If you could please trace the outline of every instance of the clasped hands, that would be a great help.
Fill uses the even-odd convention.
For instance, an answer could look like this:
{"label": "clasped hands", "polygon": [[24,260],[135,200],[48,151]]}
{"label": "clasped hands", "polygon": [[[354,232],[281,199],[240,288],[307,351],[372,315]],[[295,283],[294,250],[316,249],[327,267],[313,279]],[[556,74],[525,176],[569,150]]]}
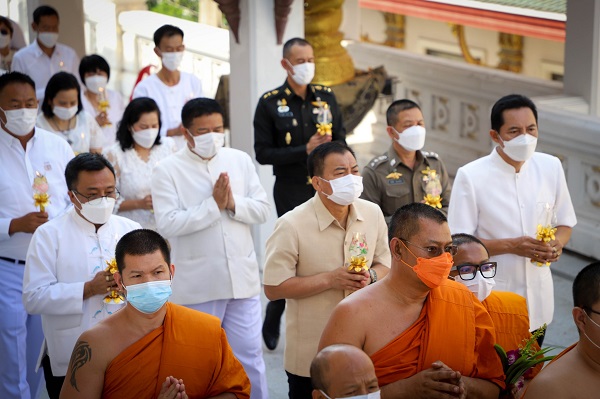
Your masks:
{"label": "clasped hands", "polygon": [[213,189],[213,197],[220,211],[226,209],[234,213],[235,213],[235,203],[230,184],[229,176],[228,176],[227,172],[221,172],[216,182]]}
{"label": "clasped hands", "polygon": [[163,382],[161,390],[157,399],[188,399],[188,396],[185,391],[185,386],[182,379],[177,379],[172,376],[166,378],[165,382]]}
{"label": "clasped hands", "polygon": [[345,290],[352,292],[356,291],[364,287],[370,283],[370,275],[368,271],[355,272],[350,270],[345,266],[334,269],[329,274],[331,288]]}
{"label": "clasped hands", "polygon": [[462,378],[461,373],[452,369],[439,360],[432,363],[431,368],[424,370],[409,378],[411,380],[410,398],[424,398],[433,399],[454,398],[467,399],[467,388]]}
{"label": "clasped hands", "polygon": [[547,242],[547,243],[528,236],[517,237],[517,244],[515,249],[515,253],[520,256],[526,257],[541,263],[552,262],[558,261],[563,249],[563,244],[557,239]]}

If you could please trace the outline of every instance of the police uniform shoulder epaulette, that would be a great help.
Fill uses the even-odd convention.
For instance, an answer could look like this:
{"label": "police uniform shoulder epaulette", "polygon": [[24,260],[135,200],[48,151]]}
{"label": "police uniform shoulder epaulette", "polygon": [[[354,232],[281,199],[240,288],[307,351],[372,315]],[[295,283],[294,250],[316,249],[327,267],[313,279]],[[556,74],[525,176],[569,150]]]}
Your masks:
{"label": "police uniform shoulder epaulette", "polygon": [[429,151],[422,151],[422,156],[432,158],[439,159],[439,157],[438,153]]}
{"label": "police uniform shoulder epaulette", "polygon": [[330,93],[332,92],[332,89],[330,87],[321,85],[314,85],[315,90]]}
{"label": "police uniform shoulder epaulette", "polygon": [[380,165],[388,160],[388,156],[385,154],[375,158],[370,162],[368,166],[372,168],[376,168]]}

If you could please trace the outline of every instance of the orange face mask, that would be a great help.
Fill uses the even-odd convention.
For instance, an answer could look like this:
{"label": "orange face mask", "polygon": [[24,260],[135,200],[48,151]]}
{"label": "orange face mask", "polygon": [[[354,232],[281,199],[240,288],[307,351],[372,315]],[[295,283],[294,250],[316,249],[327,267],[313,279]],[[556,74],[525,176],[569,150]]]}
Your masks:
{"label": "orange face mask", "polygon": [[443,282],[447,280],[452,266],[453,266],[453,259],[451,253],[445,252],[438,256],[433,258],[424,258],[415,256],[402,241],[400,241],[405,247],[416,259],[416,266],[411,266],[409,265],[401,259],[399,260],[413,270],[421,281],[427,286],[432,289],[439,287]]}

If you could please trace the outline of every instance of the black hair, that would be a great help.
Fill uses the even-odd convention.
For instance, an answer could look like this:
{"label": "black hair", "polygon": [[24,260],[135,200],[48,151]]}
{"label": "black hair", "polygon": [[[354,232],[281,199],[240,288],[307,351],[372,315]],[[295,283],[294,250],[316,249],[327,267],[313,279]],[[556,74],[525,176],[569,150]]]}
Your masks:
{"label": "black hair", "polygon": [[489,259],[490,254],[485,244],[478,238],[472,235],[464,233],[458,233],[452,235],[452,240],[454,245],[458,247],[465,244],[474,243],[481,245],[485,250]]}
{"label": "black hair", "polygon": [[325,158],[332,153],[344,154],[349,151],[356,160],[355,152],[346,144],[338,141],[332,141],[330,142],[324,143],[318,146],[308,155],[307,164],[308,172],[310,177],[318,176],[322,176],[324,168]]}
{"label": "black hair", "polygon": [[0,25],[4,24],[5,25],[6,25],[11,37],[12,37],[14,33],[14,29],[10,20],[7,18],[3,16],[0,16]]}
{"label": "black hair", "polygon": [[79,75],[81,80],[85,85],[85,81],[84,77],[86,73],[95,73],[99,70],[106,73],[109,80],[110,76],[110,67],[107,61],[101,56],[96,54],[92,54],[82,58],[79,65]]}
{"label": "black hair", "polygon": [[398,116],[400,112],[411,109],[416,108],[421,110],[420,106],[415,102],[411,100],[407,99],[401,99],[393,102],[388,108],[386,112],[386,121],[388,126],[394,126],[398,121]]}
{"label": "black hair", "polygon": [[67,165],[65,171],[65,178],[68,190],[70,191],[74,190],[78,181],[79,173],[83,171],[100,171],[106,168],[108,168],[115,177],[115,172],[111,163],[101,154],[86,152],[88,153],[81,153],[74,157]]}
{"label": "black hair", "polygon": [[151,254],[157,251],[161,252],[164,260],[169,267],[171,263],[169,246],[166,240],[158,233],[152,230],[146,229],[138,229],[129,232],[121,237],[116,246],[115,251],[115,258],[118,270],[121,274],[126,266],[124,262],[125,255],[133,255],[135,256]]}
{"label": "black hair", "polygon": [[13,72],[6,73],[0,76],[0,92],[1,94],[5,87],[11,84],[17,83],[22,84],[27,84],[31,86],[35,93],[35,84],[29,75],[24,74],[20,72],[12,71]]}
{"label": "black hair", "polygon": [[[588,311],[592,310],[592,306],[600,301],[600,261],[595,261],[584,268],[578,273],[574,281],[572,290],[574,306],[579,307]],[[593,309],[596,311],[600,311],[597,309]]]}
{"label": "black hair", "polygon": [[291,51],[291,49],[294,45],[305,46],[313,46],[308,41],[302,38],[294,37],[296,38],[289,39],[283,46],[283,58],[288,58]]}
{"label": "black hair", "polygon": [[507,110],[525,108],[530,108],[534,115],[536,123],[538,122],[538,116],[537,109],[532,100],[525,96],[518,94],[512,94],[503,97],[496,102],[492,108],[491,115],[491,129],[497,132],[499,132],[504,122],[503,112]]}
{"label": "black hair", "polygon": [[[118,128],[116,134],[116,139],[119,143],[122,150],[124,151],[134,146],[134,141],[132,135],[131,128],[140,118],[143,114],[155,112],[157,113],[159,122],[159,132],[161,127],[161,115],[159,107],[153,99],[148,97],[140,97],[132,100],[125,109],[121,120],[118,125]],[[158,134],[154,143],[155,146],[161,144],[161,135]]]}
{"label": "black hair", "polygon": [[75,89],[77,90],[78,106],[77,114],[82,111],[83,107],[81,97],[81,89],[79,83],[73,74],[66,72],[58,72],[51,77],[47,84],[45,91],[44,99],[41,106],[41,110],[46,117],[50,118],[54,116],[51,103],[56,96],[61,91]]}
{"label": "black hair", "polygon": [[180,35],[183,39],[185,33],[179,28],[173,25],[165,24],[156,30],[154,33],[153,39],[156,47],[158,48],[161,41],[164,36],[168,38],[176,35]]}
{"label": "black hair", "polygon": [[185,128],[189,128],[193,122],[194,119],[200,117],[207,115],[211,115],[217,113],[223,116],[223,111],[221,107],[218,102],[212,99],[208,98],[196,98],[189,101],[182,107],[181,116],[182,124]]}
{"label": "black hair", "polygon": [[59,20],[59,15],[56,9],[50,6],[46,5],[41,5],[34,10],[33,15],[33,20],[35,24],[39,24],[42,17],[47,16],[56,16]]}
{"label": "black hair", "polygon": [[395,211],[391,219],[388,234],[388,238],[390,242],[394,237],[406,240],[410,240],[412,236],[418,233],[420,227],[419,220],[431,220],[436,222],[439,224],[447,223],[447,217],[440,211],[427,204],[414,202],[403,206]]}

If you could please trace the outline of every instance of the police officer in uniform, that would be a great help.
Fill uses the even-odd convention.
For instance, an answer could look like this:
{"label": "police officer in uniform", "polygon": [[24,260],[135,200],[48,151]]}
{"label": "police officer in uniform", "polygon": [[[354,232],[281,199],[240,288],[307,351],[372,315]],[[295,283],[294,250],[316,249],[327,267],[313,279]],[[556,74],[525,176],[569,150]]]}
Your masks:
{"label": "police officer in uniform", "polygon": [[392,144],[386,154],[376,157],[366,165],[362,172],[364,189],[361,198],[374,202],[380,206],[388,223],[392,215],[399,207],[414,202],[423,202],[440,209],[446,214],[450,198],[451,189],[449,184],[448,173],[437,153],[421,151],[424,145],[426,132],[424,126],[423,114],[418,104],[410,100],[404,99],[393,102],[388,108],[386,115],[388,125],[386,130],[392,140]]}
{"label": "police officer in uniform", "polygon": [[[268,164],[273,165],[273,172],[276,177],[274,188],[274,198],[278,216],[282,215],[311,198],[314,194],[307,169],[307,156],[318,145],[333,140],[345,142],[346,133],[339,108],[333,92],[329,87],[310,84],[314,76],[315,69],[313,48],[305,39],[294,38],[284,43],[282,64],[288,75],[283,85],[264,94],[259,100],[254,118],[255,148],[257,162],[264,165]],[[263,330],[263,336],[266,346],[272,350],[277,346],[279,337],[280,319],[285,307],[285,299],[268,303]]]}

